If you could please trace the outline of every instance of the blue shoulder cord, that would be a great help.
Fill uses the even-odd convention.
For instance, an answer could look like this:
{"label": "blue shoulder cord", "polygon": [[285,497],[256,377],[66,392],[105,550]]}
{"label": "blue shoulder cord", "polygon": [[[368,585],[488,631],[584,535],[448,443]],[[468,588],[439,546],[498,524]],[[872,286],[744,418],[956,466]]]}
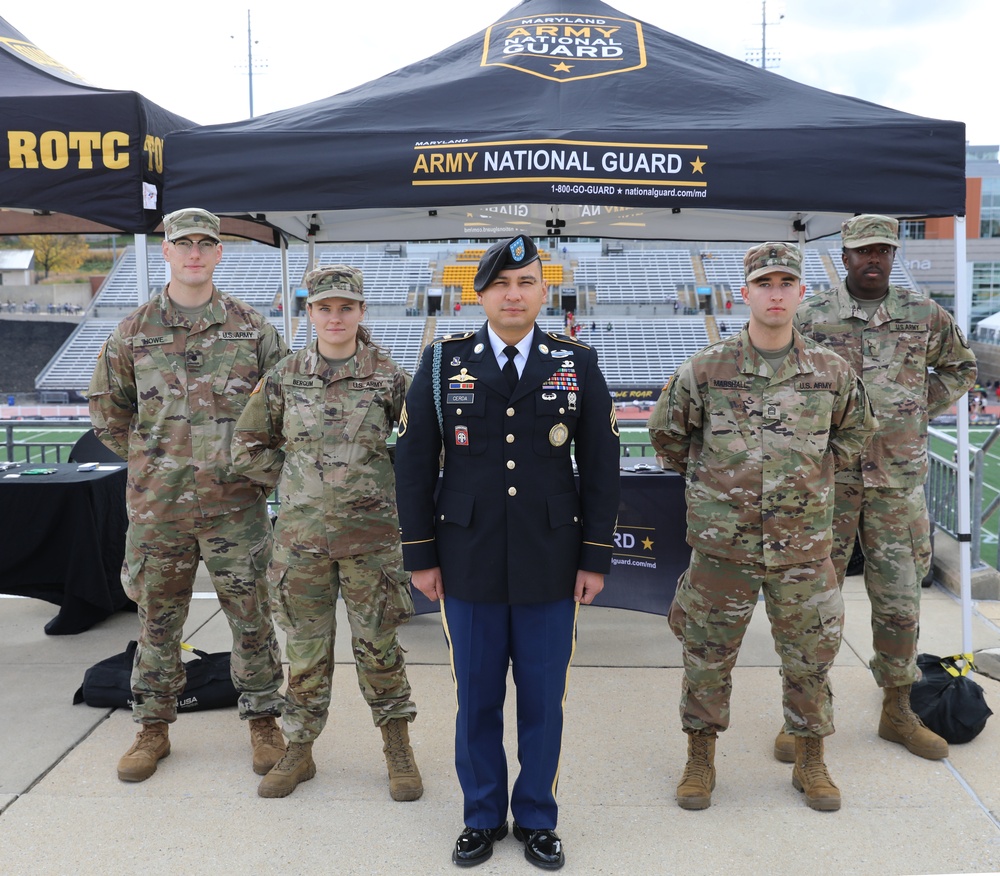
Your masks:
{"label": "blue shoulder cord", "polygon": [[443,439],[443,419],[440,382],[441,368],[442,344],[439,342],[433,344],[432,355],[432,378],[433,396],[440,433]]}

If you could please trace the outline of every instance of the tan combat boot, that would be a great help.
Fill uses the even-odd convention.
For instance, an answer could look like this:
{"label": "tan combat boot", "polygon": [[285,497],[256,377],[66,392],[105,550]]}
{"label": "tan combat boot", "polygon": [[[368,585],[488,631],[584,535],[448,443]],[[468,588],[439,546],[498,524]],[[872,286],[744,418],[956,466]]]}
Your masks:
{"label": "tan combat boot", "polygon": [[249,725],[253,758],[253,771],[258,775],[264,776],[276,765],[286,751],[285,741],[274,717],[270,716],[249,719]]}
{"label": "tan combat boot", "polygon": [[422,780],[414,758],[408,735],[408,722],[404,719],[393,719],[380,727],[384,743],[383,751],[387,764],[391,798],[397,801],[411,801],[419,799],[423,792]]}
{"label": "tan combat boot", "polygon": [[795,764],[793,768],[792,781],[794,789],[805,793],[806,803],[812,809],[822,811],[838,811],[841,805],[841,797],[839,789],[831,779],[824,761],[824,744],[822,738],[795,736]]}
{"label": "tan combat boot", "polygon": [[773,753],[776,760],[786,763],[795,763],[795,737],[781,729],[776,736],[773,749]]}
{"label": "tan combat boot", "polygon": [[267,798],[276,798],[285,797],[293,792],[297,785],[314,777],[316,773],[316,767],[311,754],[313,742],[302,743],[290,742],[284,754],[271,770],[262,779],[258,787],[258,795]]}
{"label": "tan combat boot", "polygon": [[928,759],[942,759],[949,755],[948,742],[927,728],[911,709],[910,700],[911,685],[884,688],[883,705],[877,735],[886,740],[904,745],[912,754]]}
{"label": "tan combat boot", "polygon": [[160,722],[156,723],[144,724],[137,734],[133,745],[119,761],[117,771],[119,780],[130,782],[141,782],[150,777],[157,770],[157,762],[170,754],[170,746],[167,723]]}
{"label": "tan combat boot", "polygon": [[714,762],[716,739],[715,733],[688,733],[688,758],[683,775],[676,792],[677,803],[682,808],[690,810],[699,810],[708,808],[711,803],[711,794],[716,782],[716,773]]}

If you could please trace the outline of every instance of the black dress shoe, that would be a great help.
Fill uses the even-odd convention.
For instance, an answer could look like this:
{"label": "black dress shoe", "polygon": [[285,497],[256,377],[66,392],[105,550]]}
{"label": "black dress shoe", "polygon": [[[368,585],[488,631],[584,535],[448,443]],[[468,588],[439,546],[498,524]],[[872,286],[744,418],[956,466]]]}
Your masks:
{"label": "black dress shoe", "polygon": [[525,845],[525,857],[528,861],[541,868],[554,870],[563,867],[565,860],[560,839],[553,830],[545,829],[532,830],[520,827],[515,821],[513,829],[513,836]]}
{"label": "black dress shoe", "polygon": [[452,855],[453,862],[460,866],[472,866],[477,865],[489,859],[493,852],[493,844],[507,836],[508,826],[506,820],[501,826],[492,829],[465,828],[457,839]]}

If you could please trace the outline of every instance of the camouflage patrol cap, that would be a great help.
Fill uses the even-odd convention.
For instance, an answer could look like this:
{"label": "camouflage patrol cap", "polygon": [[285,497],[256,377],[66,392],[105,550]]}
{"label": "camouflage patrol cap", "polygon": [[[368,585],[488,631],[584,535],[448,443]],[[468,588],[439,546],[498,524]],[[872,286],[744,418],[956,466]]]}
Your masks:
{"label": "camouflage patrol cap", "polygon": [[512,238],[496,242],[486,251],[480,260],[474,280],[474,289],[478,294],[488,287],[502,270],[522,267],[539,259],[539,254],[531,237],[519,235]]}
{"label": "camouflage patrol cap", "polygon": [[899,224],[897,219],[887,216],[872,214],[862,214],[851,218],[842,224],[842,247],[852,249],[879,244],[885,244],[895,247],[899,246],[898,228]]}
{"label": "camouflage patrol cap", "polygon": [[190,234],[201,234],[220,241],[220,221],[218,217],[208,211],[198,208],[185,208],[164,216],[163,221],[164,233],[167,240],[172,241]]}
{"label": "camouflage patrol cap", "polygon": [[744,267],[746,283],[768,274],[778,272],[790,274],[798,278],[802,278],[802,253],[796,245],[783,242],[766,242],[747,249],[744,258]]}
{"label": "camouflage patrol cap", "polygon": [[308,290],[307,304],[311,304],[329,298],[341,298],[364,302],[363,283],[363,274],[360,269],[345,265],[334,265],[310,271],[303,280]]}

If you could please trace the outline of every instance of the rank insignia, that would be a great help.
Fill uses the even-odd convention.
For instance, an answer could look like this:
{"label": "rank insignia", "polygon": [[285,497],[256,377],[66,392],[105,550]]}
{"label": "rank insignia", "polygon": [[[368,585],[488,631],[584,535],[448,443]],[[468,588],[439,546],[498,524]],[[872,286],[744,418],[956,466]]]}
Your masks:
{"label": "rank insignia", "polygon": [[548,437],[551,445],[558,448],[567,442],[569,435],[569,431],[566,425],[562,423],[558,423],[550,429]]}
{"label": "rank insignia", "polygon": [[455,444],[458,446],[469,446],[469,435],[467,426],[455,426]]}

